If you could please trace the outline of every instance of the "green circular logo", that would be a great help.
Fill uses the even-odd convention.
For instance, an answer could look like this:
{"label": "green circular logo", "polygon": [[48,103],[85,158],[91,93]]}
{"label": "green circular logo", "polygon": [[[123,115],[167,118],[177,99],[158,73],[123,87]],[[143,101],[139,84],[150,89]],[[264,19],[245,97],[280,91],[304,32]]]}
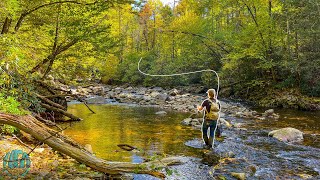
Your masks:
{"label": "green circular logo", "polygon": [[29,157],[27,153],[26,153],[21,150],[13,150],[10,152],[6,153],[6,154],[3,159],[3,168],[4,174],[6,174],[11,177],[14,178],[24,177],[28,172],[30,170],[31,162]]}

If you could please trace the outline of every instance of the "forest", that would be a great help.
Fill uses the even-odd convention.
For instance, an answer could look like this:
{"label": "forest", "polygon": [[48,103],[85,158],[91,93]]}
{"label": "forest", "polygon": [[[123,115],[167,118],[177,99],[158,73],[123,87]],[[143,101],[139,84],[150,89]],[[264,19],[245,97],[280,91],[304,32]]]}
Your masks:
{"label": "forest", "polygon": [[[258,107],[299,109],[310,111],[320,111],[320,2],[315,0],[173,0],[169,4],[158,0],[43,0],[5,0],[0,2],[0,124],[18,125],[18,129],[24,128],[41,141],[48,141],[43,137],[37,137],[37,131],[44,135],[56,136],[57,132],[41,129],[42,125],[24,124],[22,118],[11,124],[12,117],[28,117],[28,121],[33,122],[37,119],[48,125],[58,126],[53,120],[42,116],[49,110],[63,114],[55,119],[64,121],[62,115],[76,121],[82,119],[67,111],[65,96],[72,91],[60,89],[55,85],[62,84],[71,87],[88,86],[95,84],[154,88],[159,87],[166,89],[192,87],[217,88],[217,80],[215,75],[211,73],[194,74],[186,76],[160,78],[142,75],[137,69],[138,62],[142,59],[141,69],[151,74],[165,74],[182,73],[210,69],[214,70],[220,75],[221,97],[237,101],[251,103]],[[103,162],[97,165],[93,161],[89,167],[101,166],[97,170],[112,174],[119,169],[108,169],[110,164]],[[150,172],[143,167],[140,172],[162,177],[154,172]],[[2,134],[8,130],[8,125],[1,125]],[[131,172],[137,167],[127,167],[120,164],[121,168],[129,168]],[[9,131],[17,129],[9,126]],[[67,151],[72,154],[71,146]],[[77,95],[76,100],[83,101]],[[63,139],[69,143],[74,141]],[[56,144],[54,138],[51,143]],[[85,159],[84,165],[89,160]]]}
{"label": "forest", "polygon": [[[209,86],[215,84],[215,78],[208,74],[158,79],[143,76],[136,71],[137,62],[140,58],[144,59],[142,68],[151,73],[158,74],[178,73],[204,69],[213,69],[220,73],[222,86],[227,87],[224,96],[259,101],[264,105],[263,97],[285,92],[312,97],[319,97],[320,93],[319,49],[318,40],[320,28],[319,17],[319,7],[317,1],[246,1],[183,0],[176,3],[174,8],[157,1],[134,2],[116,1],[106,3],[102,1],[35,1],[31,4],[24,1],[13,1],[2,1],[1,26],[1,75],[2,97],[14,96],[23,102],[29,100],[24,97],[23,88],[32,89],[31,84],[21,80],[21,76],[31,79],[42,79],[50,75],[64,83],[73,84],[79,82],[98,79],[103,83],[128,83],[136,85],[172,87],[183,85],[198,84]],[[281,106],[281,104],[274,104],[267,99],[265,105]],[[21,82],[22,86],[16,87]]]}

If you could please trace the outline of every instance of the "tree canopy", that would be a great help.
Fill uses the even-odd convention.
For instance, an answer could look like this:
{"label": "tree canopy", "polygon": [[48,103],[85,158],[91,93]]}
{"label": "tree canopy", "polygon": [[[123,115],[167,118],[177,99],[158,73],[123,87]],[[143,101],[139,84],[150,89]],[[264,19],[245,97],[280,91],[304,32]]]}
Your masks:
{"label": "tree canopy", "polygon": [[24,83],[31,79],[42,79],[50,75],[65,83],[74,83],[88,80],[99,79],[104,83],[111,82],[152,86],[150,85],[169,86],[199,84],[211,86],[216,82],[215,78],[212,74],[193,75],[176,78],[169,77],[160,79],[141,75],[137,70],[138,59],[143,58],[142,68],[150,73],[163,74],[185,72],[204,69],[213,69],[219,72],[222,80],[222,86],[232,86],[232,92],[228,94],[243,97],[249,92],[260,92],[267,91],[267,87],[278,89],[293,88],[309,96],[320,96],[320,73],[319,69],[320,59],[318,38],[320,33],[319,10],[319,5],[317,1],[242,0],[238,1],[232,0],[221,1],[213,0],[184,0],[176,1],[171,6],[162,4],[160,0],[134,1],[119,0],[115,1],[93,0],[53,0],[37,0],[32,2],[21,0],[7,0],[0,3],[1,10],[0,17],[0,46],[1,88],[17,87],[8,91],[3,91],[4,97],[19,95],[17,99],[22,99],[24,90],[31,88],[29,83]]}

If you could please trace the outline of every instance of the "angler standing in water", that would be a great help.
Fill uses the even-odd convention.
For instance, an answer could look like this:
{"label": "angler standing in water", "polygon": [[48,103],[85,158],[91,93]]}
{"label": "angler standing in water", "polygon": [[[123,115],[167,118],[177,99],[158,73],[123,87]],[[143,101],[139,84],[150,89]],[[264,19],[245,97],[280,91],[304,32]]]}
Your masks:
{"label": "angler standing in water", "polygon": [[[213,140],[215,135],[218,137],[221,137],[221,133],[219,128],[218,127],[218,123],[220,107],[220,104],[216,98],[216,93],[215,89],[209,89],[207,92],[208,98],[202,102],[201,106],[198,106],[198,111],[205,111],[203,118],[202,129],[202,137],[205,144],[208,148],[211,148],[213,144]],[[208,129],[210,129],[209,138],[208,135]]]}

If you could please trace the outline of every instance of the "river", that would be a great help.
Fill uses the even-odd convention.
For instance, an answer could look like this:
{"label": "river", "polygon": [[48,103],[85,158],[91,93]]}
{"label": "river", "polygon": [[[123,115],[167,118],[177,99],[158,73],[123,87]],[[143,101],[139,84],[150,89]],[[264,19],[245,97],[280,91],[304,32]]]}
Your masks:
{"label": "river", "polygon": [[[203,150],[198,148],[202,143],[200,138],[201,132],[190,127],[181,125],[181,121],[190,115],[186,113],[169,112],[165,115],[156,115],[155,113],[161,109],[149,107],[140,107],[135,105],[121,104],[114,105],[110,104],[98,105],[89,105],[97,113],[93,114],[82,104],[73,104],[68,107],[70,112],[84,119],[83,121],[77,122],[73,122],[71,127],[63,132],[82,144],[90,144],[96,156],[112,161],[139,162],[143,160],[139,157],[157,154],[175,155],[180,155],[201,158]],[[320,168],[320,125],[320,112],[305,112],[294,110],[288,110],[281,109],[274,111],[281,116],[278,120],[253,120],[230,117],[225,118],[233,123],[241,123],[245,131],[234,129],[225,129],[223,133],[225,140],[218,143],[214,151],[222,157],[228,152],[232,152],[232,157],[243,160],[238,166],[227,164],[215,170],[216,175],[228,178],[232,178],[228,172],[244,172],[248,171],[248,167],[254,167],[254,174],[247,175],[248,179],[272,179],[279,178],[290,179],[319,178]],[[294,127],[304,132],[304,140],[302,143],[290,144],[279,142],[267,136],[267,133],[271,130],[282,128],[283,127]],[[116,144],[128,144],[136,147],[141,150],[139,156],[134,153],[121,150]],[[254,109],[262,113],[264,109]]]}

